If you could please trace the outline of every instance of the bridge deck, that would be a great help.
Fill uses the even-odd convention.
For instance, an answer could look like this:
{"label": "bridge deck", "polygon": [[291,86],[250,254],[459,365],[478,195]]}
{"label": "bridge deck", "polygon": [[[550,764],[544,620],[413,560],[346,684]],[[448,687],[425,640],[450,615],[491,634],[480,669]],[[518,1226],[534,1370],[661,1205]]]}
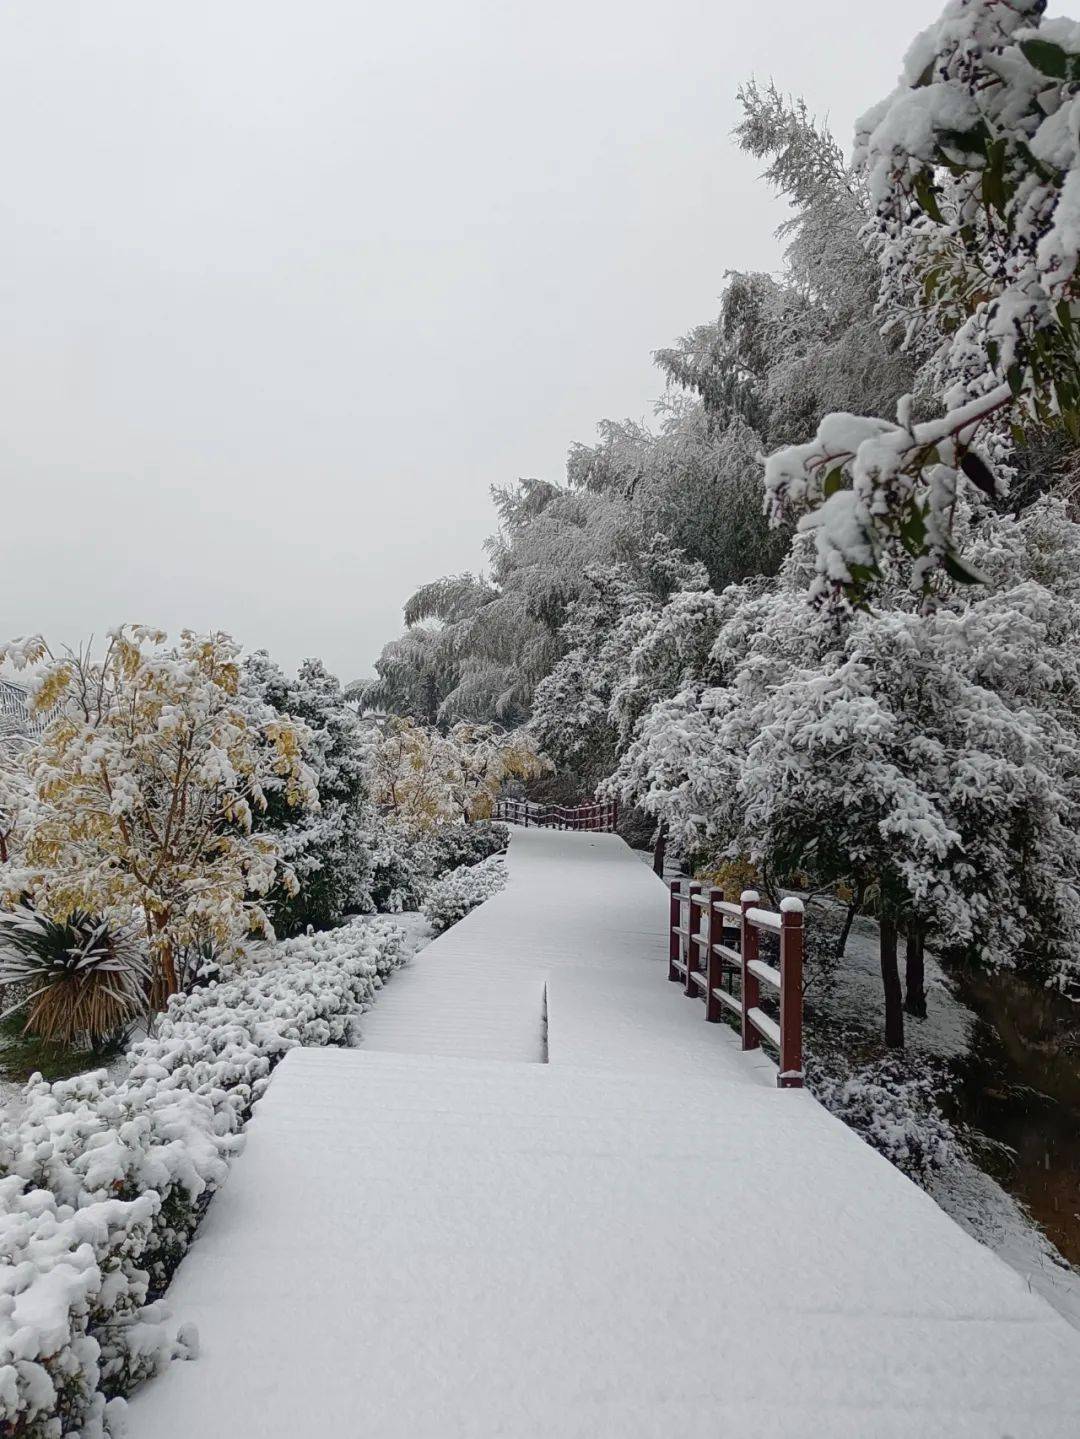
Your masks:
{"label": "bridge deck", "polygon": [[516,831],[507,889],[423,951],[367,1015],[360,1049],[296,1051],[282,1064],[251,1125],[249,1144],[177,1276],[170,1298],[179,1318],[199,1325],[202,1356],[157,1378],[130,1405],[131,1439],[270,1439],[363,1434],[378,1439],[729,1436],[733,1439],[917,1439],[921,1436],[1040,1439],[1080,1433],[1080,1339],[1041,1299],[803,1091],[778,1091],[766,1059],[741,1054],[735,1039],[664,980],[665,891],[614,836]]}

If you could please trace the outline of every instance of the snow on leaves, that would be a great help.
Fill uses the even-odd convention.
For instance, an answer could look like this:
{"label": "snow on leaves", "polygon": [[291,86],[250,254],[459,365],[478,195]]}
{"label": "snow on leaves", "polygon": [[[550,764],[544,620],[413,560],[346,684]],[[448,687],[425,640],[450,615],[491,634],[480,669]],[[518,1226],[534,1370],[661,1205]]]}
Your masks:
{"label": "snow on leaves", "polygon": [[860,121],[856,150],[873,214],[866,236],[881,265],[880,311],[887,324],[904,327],[907,343],[928,345],[932,353],[924,375],[945,413],[918,423],[909,397],[899,404],[895,421],[838,413],[824,416],[814,440],[777,450],[766,463],[766,493],[774,518],[796,518],[816,535],[817,555],[816,598],[858,597],[877,579],[890,552],[914,556],[912,583],[921,592],[942,568],[956,581],[978,577],[961,562],[953,540],[958,474],[991,492],[995,479],[974,446],[993,446],[1008,430],[1054,422],[1074,432],[1080,423],[1077,262],[1080,257],[1080,145],[1076,122],[1080,97],[1080,28],[1068,21],[1041,21],[1042,0],[952,0],[940,20],[915,40],[898,89]]}
{"label": "snow on leaves", "polygon": [[307,731],[241,692],[238,647],[226,636],[185,633],[171,650],[160,632],[127,626],[113,633],[101,661],[84,654],[54,657],[42,641],[4,646],[0,655],[18,665],[37,663],[32,704],[53,717],[25,760],[30,789],[17,852],[2,879],[9,901],[28,895],[39,910],[61,920],[76,909],[142,925],[155,967],[160,996],[176,992],[183,955],[208,943],[232,951],[253,931],[272,932],[262,899],[277,881],[292,889],[296,882],[272,837],[253,829],[253,814],[266,809],[269,794],[280,791],[289,805],[318,805],[314,778],[303,756]]}
{"label": "snow on leaves", "polygon": [[507,879],[504,858],[500,853],[476,864],[459,866],[433,885],[424,901],[422,910],[437,935],[456,923],[472,910],[503,889]]}

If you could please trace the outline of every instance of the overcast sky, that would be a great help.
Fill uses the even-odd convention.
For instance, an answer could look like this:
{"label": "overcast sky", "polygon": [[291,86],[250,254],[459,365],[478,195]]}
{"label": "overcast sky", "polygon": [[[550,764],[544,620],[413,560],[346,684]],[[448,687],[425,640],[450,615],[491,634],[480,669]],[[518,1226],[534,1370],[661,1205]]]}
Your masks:
{"label": "overcast sky", "polygon": [[760,0],[756,3],[617,0],[393,0],[6,0],[0,10],[0,482],[4,483],[0,639],[37,630],[66,643],[131,618],[177,629],[223,627],[288,667],[317,653],[346,680],[368,672],[383,642],[400,630],[400,606],[419,581],[483,564],[482,539],[494,526],[488,486],[526,474],[560,480],[569,443],[591,440],[600,417],[647,417],[661,385],[650,352],[714,315],[726,268],[776,268],[775,226],[785,214],[729,140],[738,83],[752,74],[802,94],[847,145],[855,116],[891,88],[906,44],[940,9],[938,0]]}

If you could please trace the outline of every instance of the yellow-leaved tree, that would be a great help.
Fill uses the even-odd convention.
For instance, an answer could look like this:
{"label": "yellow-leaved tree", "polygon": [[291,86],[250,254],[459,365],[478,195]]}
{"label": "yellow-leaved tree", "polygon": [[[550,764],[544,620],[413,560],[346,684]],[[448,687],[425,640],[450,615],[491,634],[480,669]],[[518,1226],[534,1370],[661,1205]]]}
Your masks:
{"label": "yellow-leaved tree", "polygon": [[502,782],[512,778],[530,779],[548,771],[551,763],[538,752],[531,734],[523,730],[504,731],[493,725],[457,724],[447,735],[404,718],[394,717],[386,722],[372,755],[373,795],[383,812],[405,828],[425,830],[440,824],[490,818]]}
{"label": "yellow-leaved tree", "polygon": [[253,832],[253,812],[265,807],[270,790],[280,791],[291,804],[315,806],[319,799],[304,755],[307,729],[240,691],[239,647],[227,635],[184,632],[174,647],[159,630],[127,625],[111,633],[102,659],[81,652],[55,655],[40,637],[0,647],[0,660],[36,669],[31,704],[35,713],[52,716],[26,760],[30,796],[15,848],[0,873],[6,903],[27,898],[41,913],[61,920],[81,910],[142,928],[153,965],[155,999],[160,1003],[177,990],[181,959],[208,943],[226,952],[235,951],[249,932],[273,933],[261,900],[276,883],[296,888],[273,834]]}
{"label": "yellow-leaved tree", "polygon": [[552,770],[552,763],[539,752],[532,734],[524,729],[505,731],[494,725],[459,723],[451,730],[450,739],[457,752],[460,776],[458,780],[458,799],[465,817],[470,820],[490,819],[503,782],[513,779],[530,780]]}

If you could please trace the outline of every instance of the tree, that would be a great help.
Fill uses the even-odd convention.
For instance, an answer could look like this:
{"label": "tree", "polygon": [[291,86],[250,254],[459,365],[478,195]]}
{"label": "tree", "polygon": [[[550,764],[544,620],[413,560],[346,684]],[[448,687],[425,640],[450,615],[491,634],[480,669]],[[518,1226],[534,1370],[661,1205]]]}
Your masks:
{"label": "tree", "polygon": [[459,683],[459,670],[440,627],[432,624],[418,623],[410,625],[402,636],[386,644],[374,666],[376,673],[373,678],[354,682],[347,687],[346,698],[355,702],[361,710],[376,710],[405,717],[426,725],[437,725],[443,703]]}
{"label": "tree", "polygon": [[825,415],[813,439],[777,450],[766,463],[765,485],[774,516],[814,531],[817,550],[816,598],[859,600],[892,554],[906,552],[916,559],[911,580],[920,593],[933,589],[941,570],[960,582],[979,578],[958,556],[954,533],[960,476],[991,496],[999,487],[986,460],[1049,425],[1080,438],[1079,231],[1073,221],[1075,191],[1080,184],[1080,143],[1070,117],[1080,77],[1080,38],[1070,21],[1042,21],[1043,0],[950,0],[940,20],[920,35],[907,55],[900,87],[859,122],[855,155],[874,211],[870,241],[881,265],[879,313],[932,355],[924,370],[929,387],[943,399],[943,412],[922,419],[910,395],[900,399],[895,420],[838,412]]}
{"label": "tree", "polygon": [[0,740],[0,865],[6,864],[18,847],[20,830],[25,820],[29,797],[29,780],[27,772],[27,760],[30,744],[19,736],[2,736]]}
{"label": "tree", "polygon": [[490,819],[502,785],[514,781],[526,781],[538,777],[551,769],[551,762],[539,752],[532,734],[526,730],[502,731],[496,726],[461,723],[454,727],[449,737],[454,753],[454,765],[451,782],[461,816],[468,822]]}
{"label": "tree", "polygon": [[[902,351],[898,337],[883,337],[872,307],[879,283],[876,264],[857,238],[873,212],[865,182],[842,158],[829,131],[815,125],[802,105],[751,85],[743,89],[739,144],[768,163],[767,177],[793,204],[784,275],[730,274],[717,318],[655,355],[669,388],[657,403],[654,423],[604,419],[596,444],[570,446],[564,486],[530,478],[494,491],[501,529],[489,543],[491,576],[451,575],[421,587],[406,606],[407,634],[386,647],[376,666],[379,679],[358,692],[360,700],[446,729],[458,719],[519,725],[539,707],[546,742],[557,745],[559,695],[580,721],[597,699],[583,668],[605,645],[603,603],[592,591],[595,575],[627,566],[636,573],[658,533],[689,562],[703,564],[714,591],[756,575],[775,575],[791,536],[784,525],[771,530],[761,509],[760,451],[806,436],[829,409],[891,406],[912,386],[918,360]],[[595,705],[593,719],[577,727],[576,753],[583,756],[591,735],[604,746],[611,737]],[[619,619],[612,606],[611,659],[619,652]],[[580,773],[599,768],[598,753]]]}
{"label": "tree", "polygon": [[272,917],[277,932],[296,933],[310,925],[319,930],[335,925],[346,913],[371,910],[372,851],[377,817],[369,796],[370,734],[343,693],[339,682],[317,658],[303,661],[295,679],[289,679],[263,650],[244,660],[242,683],[245,692],[306,729],[304,758],[311,770],[318,796],[318,807],[298,807],[280,790],[268,790],[266,809],[256,817],[256,828],[276,834],[285,858],[299,885],[294,894],[279,887],[272,895]]}
{"label": "tree", "polygon": [[503,732],[497,726],[458,724],[447,736],[404,719],[391,719],[384,728],[372,756],[373,795],[381,810],[394,824],[407,831],[425,831],[449,823],[490,818],[501,785],[512,778],[527,779],[544,772],[550,766],[538,753],[531,735],[522,730]]}
{"label": "tree", "polygon": [[638,720],[609,787],[662,820],[682,849],[749,859],[782,881],[847,888],[866,899],[880,919],[888,1042],[903,1042],[903,1011],[896,936],[905,931],[910,951],[908,1012],[924,1008],[919,961],[926,936],[959,958],[1019,968],[1069,993],[1080,984],[1080,867],[1072,837],[1080,816],[1080,665],[1072,638],[1080,624],[1080,531],[1057,502],[1042,501],[1017,522],[994,516],[964,519],[962,554],[986,572],[989,586],[970,599],[954,591],[933,612],[922,612],[899,576],[889,594],[892,607],[867,609],[847,621],[812,608],[804,593],[805,570],[796,551],[777,584],[766,591],[734,586],[719,596],[676,596],[656,622],[661,638],[638,646],[627,688],[647,677],[657,650],[668,654],[667,669],[653,667],[648,684],[657,696]]}
{"label": "tree", "polygon": [[250,931],[272,932],[262,900],[276,882],[296,886],[274,836],[254,830],[254,816],[277,790],[294,806],[318,803],[312,773],[303,759],[304,729],[241,693],[238,648],[227,635],[183,632],[179,644],[169,649],[162,631],[127,625],[112,633],[101,661],[86,653],[55,655],[40,638],[3,646],[0,655],[20,667],[41,665],[31,700],[36,713],[56,712],[27,760],[32,800],[17,854],[3,872],[3,887],[10,898],[28,895],[39,912],[61,921],[79,910],[140,926],[152,955],[158,999],[176,993],[183,956],[209,941],[233,951]]}
{"label": "tree", "polygon": [[589,589],[572,605],[560,634],[566,653],[537,688],[530,727],[542,749],[563,772],[579,776],[578,793],[592,794],[598,782],[609,774],[617,759],[618,731],[611,714],[611,700],[626,671],[637,642],[652,630],[657,613],[673,592],[707,588],[707,576],[703,566],[689,561],[660,533],[634,560],[596,569],[585,574]]}

